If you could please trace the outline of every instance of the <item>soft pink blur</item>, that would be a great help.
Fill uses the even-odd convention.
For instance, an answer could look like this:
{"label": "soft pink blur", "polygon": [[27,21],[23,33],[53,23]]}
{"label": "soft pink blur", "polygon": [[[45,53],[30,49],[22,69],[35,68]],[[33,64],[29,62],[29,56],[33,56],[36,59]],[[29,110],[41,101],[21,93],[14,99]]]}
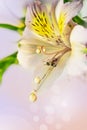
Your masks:
{"label": "soft pink blur", "polygon": [[[86,76],[76,77],[64,77],[60,78],[56,81],[55,82],[53,86],[46,91],[42,93],[36,103],[30,103],[28,96],[31,90],[32,90],[31,83],[32,73],[28,71],[23,69],[21,66],[17,66],[13,65],[5,74],[3,78],[3,82],[0,88],[0,130],[87,130],[87,81],[87,77]],[[16,24],[19,22],[16,18],[17,15],[17,17],[21,17],[23,13],[22,10],[25,0],[16,0],[18,1],[12,0],[0,0],[0,22],[8,22]],[[17,48],[17,42],[20,38],[20,36],[12,31],[9,31],[4,29],[0,29],[0,58],[1,58],[14,52]],[[13,12],[16,16],[11,15],[7,7]]]}

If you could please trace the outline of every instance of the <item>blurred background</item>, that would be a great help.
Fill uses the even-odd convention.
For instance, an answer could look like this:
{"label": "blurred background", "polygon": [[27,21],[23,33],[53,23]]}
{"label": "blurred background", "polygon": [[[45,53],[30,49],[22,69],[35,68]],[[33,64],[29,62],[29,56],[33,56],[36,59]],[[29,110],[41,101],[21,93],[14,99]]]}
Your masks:
{"label": "blurred background", "polygon": [[[87,130],[87,77],[84,75],[77,77],[68,77],[68,76],[58,79],[51,88],[49,86],[49,90],[43,93],[40,96],[37,102],[33,103],[30,103],[29,98],[28,99],[29,94],[32,89],[31,84],[32,73],[26,70],[25,70],[20,66],[12,65],[6,72],[3,78],[3,82],[0,86],[0,130]],[[23,17],[23,9],[26,4],[25,3],[29,1],[27,0],[16,0],[18,1],[12,0],[0,0],[0,23],[4,23],[19,24],[19,18]],[[20,35],[15,32],[0,28],[0,58],[2,58],[16,51],[17,49],[17,42],[20,38]],[[87,3],[85,3],[81,13],[81,15],[86,16],[87,14]]]}

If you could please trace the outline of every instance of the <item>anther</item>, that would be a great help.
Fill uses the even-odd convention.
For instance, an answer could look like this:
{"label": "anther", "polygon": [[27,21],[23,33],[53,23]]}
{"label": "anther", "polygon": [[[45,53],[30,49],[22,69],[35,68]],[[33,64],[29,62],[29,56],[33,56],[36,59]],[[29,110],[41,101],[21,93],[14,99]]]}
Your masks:
{"label": "anther", "polygon": [[50,62],[46,62],[46,65],[50,66]]}
{"label": "anther", "polygon": [[46,52],[46,48],[44,46],[42,49],[43,52]]}
{"label": "anther", "polygon": [[36,52],[38,54],[42,53],[41,52],[41,47],[37,47]]}
{"label": "anther", "polygon": [[41,80],[40,77],[36,77],[34,80],[35,83],[38,84],[42,81]]}
{"label": "anther", "polygon": [[37,96],[35,92],[34,91],[29,95],[29,99],[31,102],[35,102],[37,100]]}

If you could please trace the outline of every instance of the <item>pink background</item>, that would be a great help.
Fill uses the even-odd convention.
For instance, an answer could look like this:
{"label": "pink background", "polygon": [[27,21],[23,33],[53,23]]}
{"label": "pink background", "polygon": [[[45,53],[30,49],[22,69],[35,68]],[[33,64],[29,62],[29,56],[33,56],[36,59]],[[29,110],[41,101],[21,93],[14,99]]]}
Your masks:
{"label": "pink background", "polygon": [[[87,130],[87,77],[83,76],[79,77],[68,77],[68,76],[58,79],[51,88],[49,87],[48,91],[43,92],[41,96],[40,94],[39,100],[35,103],[30,103],[28,98],[29,94],[32,89],[31,84],[32,73],[26,70],[25,70],[20,66],[12,65],[9,69],[5,74],[3,78],[3,82],[0,86],[0,130]],[[12,0],[0,0],[0,23],[3,22],[7,22],[17,24],[20,22],[15,18],[17,17],[21,17],[23,13],[22,9],[25,2],[25,0],[16,0],[18,1]],[[20,38],[20,37],[16,32],[10,31],[4,29],[0,29],[0,58],[1,58],[14,52],[17,50],[17,42]],[[13,12],[13,14],[12,15],[9,11]]]}

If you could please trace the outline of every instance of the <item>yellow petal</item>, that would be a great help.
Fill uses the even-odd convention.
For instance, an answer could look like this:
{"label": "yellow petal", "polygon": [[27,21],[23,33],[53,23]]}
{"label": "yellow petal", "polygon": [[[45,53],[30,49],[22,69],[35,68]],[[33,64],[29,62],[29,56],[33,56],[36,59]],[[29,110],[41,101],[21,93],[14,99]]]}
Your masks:
{"label": "yellow petal", "polygon": [[70,20],[75,16],[76,16],[81,9],[82,7],[82,1],[80,0],[81,1],[76,1],[70,2],[63,4],[62,3],[60,8],[61,8],[60,14],[58,13],[59,14],[57,17],[57,12],[59,11],[58,8],[60,6],[56,7],[56,17],[58,21],[58,26],[61,34],[62,34],[65,27]]}

